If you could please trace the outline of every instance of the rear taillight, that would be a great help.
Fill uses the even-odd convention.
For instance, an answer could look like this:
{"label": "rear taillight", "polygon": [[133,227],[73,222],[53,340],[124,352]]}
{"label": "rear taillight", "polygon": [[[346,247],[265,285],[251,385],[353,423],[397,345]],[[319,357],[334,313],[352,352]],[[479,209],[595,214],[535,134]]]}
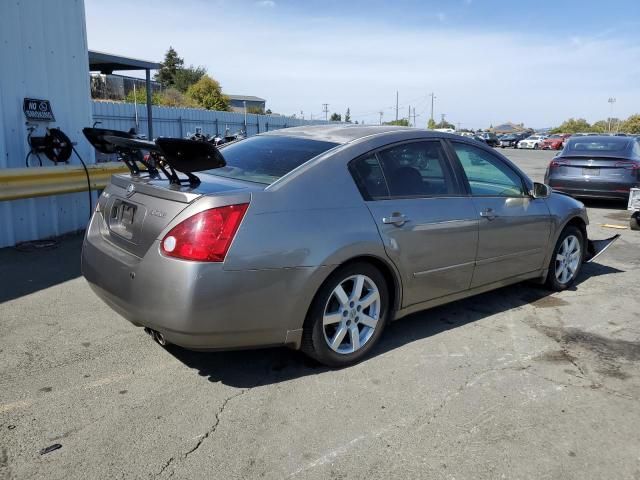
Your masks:
{"label": "rear taillight", "polygon": [[565,162],[558,160],[552,160],[549,165],[549,169],[561,167],[567,165]]}
{"label": "rear taillight", "polygon": [[619,161],[614,164],[615,167],[628,169],[633,170],[640,170],[640,163],[632,162]]}
{"label": "rear taillight", "polygon": [[187,260],[209,262],[223,262],[249,204],[239,204],[210,209],[196,214],[177,225],[163,238],[161,245],[161,250],[164,255]]}

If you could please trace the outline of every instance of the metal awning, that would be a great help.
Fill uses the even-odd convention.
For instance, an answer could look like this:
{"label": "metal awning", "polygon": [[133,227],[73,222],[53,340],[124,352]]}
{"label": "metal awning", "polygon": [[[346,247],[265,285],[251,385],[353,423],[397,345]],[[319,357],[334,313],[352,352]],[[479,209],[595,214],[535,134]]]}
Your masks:
{"label": "metal awning", "polygon": [[152,96],[150,71],[160,69],[162,64],[154,62],[111,54],[110,53],[88,50],[89,68],[91,72],[99,72],[105,74],[110,74],[116,71],[139,70],[144,70],[146,75],[147,110],[148,126],[148,138],[153,139],[152,105],[151,100]]}
{"label": "metal awning", "polygon": [[110,74],[114,71],[133,70],[156,70],[160,69],[162,65],[160,63],[116,55],[108,53],[89,50],[88,53],[90,71],[98,71],[105,74]]}

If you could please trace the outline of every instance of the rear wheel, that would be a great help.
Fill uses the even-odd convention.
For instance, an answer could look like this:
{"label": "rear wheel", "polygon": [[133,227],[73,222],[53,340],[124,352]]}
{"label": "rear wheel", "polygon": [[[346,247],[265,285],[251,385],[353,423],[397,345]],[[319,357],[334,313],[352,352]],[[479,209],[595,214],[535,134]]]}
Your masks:
{"label": "rear wheel", "polygon": [[538,143],[534,144],[534,150],[538,150],[539,148],[538,144],[536,144]]}
{"label": "rear wheel", "polygon": [[555,291],[561,291],[566,289],[574,283],[580,271],[584,256],[584,238],[582,232],[577,228],[573,226],[567,226],[560,235],[552,256],[546,281],[547,287]]}
{"label": "rear wheel", "polygon": [[640,230],[640,212],[634,212],[631,217],[630,220],[630,229],[633,230]]}
{"label": "rear wheel", "polygon": [[307,355],[328,366],[341,367],[356,363],[365,357],[381,336],[388,316],[389,302],[388,288],[383,275],[369,263],[359,262],[342,266],[328,278],[319,290],[314,299],[304,326],[302,349]]}

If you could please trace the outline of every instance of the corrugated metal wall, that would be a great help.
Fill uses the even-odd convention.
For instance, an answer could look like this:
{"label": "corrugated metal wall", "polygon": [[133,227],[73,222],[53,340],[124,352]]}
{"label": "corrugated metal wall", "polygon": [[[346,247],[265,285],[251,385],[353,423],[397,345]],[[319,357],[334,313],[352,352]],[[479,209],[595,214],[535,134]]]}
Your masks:
{"label": "corrugated metal wall", "polygon": [[[190,132],[195,132],[196,127],[202,127],[203,132],[209,134],[224,134],[227,127],[232,134],[238,132],[244,125],[244,113],[211,111],[199,109],[161,107],[153,106],[153,130],[155,136],[184,137]],[[93,120],[102,122],[100,128],[109,128],[126,131],[136,126],[135,104],[98,101],[93,101]],[[247,114],[247,134],[250,136],[270,130],[302,125],[327,123],[324,121],[314,120],[314,121],[278,116]],[[138,132],[147,133],[146,105],[138,104]]]}
{"label": "corrugated metal wall", "polygon": [[[22,109],[23,97],[50,99],[56,120],[48,125],[61,128],[73,141],[78,142],[76,148],[85,161],[92,163],[95,157],[89,144],[85,141],[81,129],[91,123],[91,111],[84,4],[82,0],[2,0],[0,4],[0,115],[0,167],[23,167],[28,149],[25,119]],[[85,227],[88,217],[88,198],[86,192],[59,196],[0,203],[0,247],[13,245],[19,241],[50,237]],[[70,164],[80,164],[76,158],[72,158]],[[45,134],[41,127],[38,134]]]}

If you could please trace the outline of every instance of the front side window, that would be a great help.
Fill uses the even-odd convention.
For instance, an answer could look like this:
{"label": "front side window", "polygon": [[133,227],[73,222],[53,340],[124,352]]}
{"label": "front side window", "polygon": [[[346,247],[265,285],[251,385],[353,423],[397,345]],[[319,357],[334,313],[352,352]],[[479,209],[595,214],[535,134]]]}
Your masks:
{"label": "front side window", "polygon": [[391,197],[424,197],[443,196],[456,194],[456,188],[450,171],[445,152],[439,141],[424,141],[404,144],[392,147],[377,153]]}
{"label": "front side window", "polygon": [[455,151],[468,180],[473,196],[488,196],[521,197],[526,195],[521,177],[507,165],[494,155],[480,148],[462,143],[452,142]]}

